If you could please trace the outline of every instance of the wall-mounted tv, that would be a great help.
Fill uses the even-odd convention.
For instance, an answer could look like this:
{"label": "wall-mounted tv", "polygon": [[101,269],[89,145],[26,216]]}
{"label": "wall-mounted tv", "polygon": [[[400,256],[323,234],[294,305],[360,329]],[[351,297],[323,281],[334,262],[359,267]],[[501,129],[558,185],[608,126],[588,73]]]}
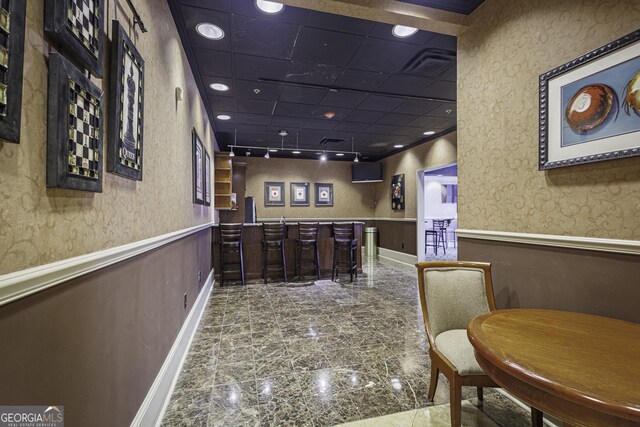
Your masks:
{"label": "wall-mounted tv", "polygon": [[357,163],[352,163],[352,183],[358,183],[383,182],[383,168],[382,163],[371,163],[359,162]]}

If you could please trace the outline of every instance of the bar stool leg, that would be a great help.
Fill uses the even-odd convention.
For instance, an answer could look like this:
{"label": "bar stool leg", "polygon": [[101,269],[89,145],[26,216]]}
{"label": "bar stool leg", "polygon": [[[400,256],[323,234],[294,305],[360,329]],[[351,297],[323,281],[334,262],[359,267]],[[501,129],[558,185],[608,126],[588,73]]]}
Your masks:
{"label": "bar stool leg", "polygon": [[313,245],[314,245],[314,264],[315,264],[317,280],[320,280],[320,276],[319,259],[319,253],[318,244],[317,240],[316,240]]}
{"label": "bar stool leg", "polygon": [[240,263],[241,277],[242,285],[245,286],[245,274],[244,267],[243,254],[243,250],[242,245],[240,245],[239,252],[240,259]]}
{"label": "bar stool leg", "polygon": [[349,249],[349,264],[350,278],[350,282],[353,282],[353,247],[352,245]]}
{"label": "bar stool leg", "polygon": [[268,268],[267,270],[268,262],[268,248],[264,242],[263,244],[263,261],[262,272],[264,283],[265,284],[267,284],[268,274]]}
{"label": "bar stool leg", "polygon": [[285,249],[284,240],[281,245],[281,252],[283,269],[284,281],[286,283],[288,283],[287,277],[286,264],[285,253]]}
{"label": "bar stool leg", "polygon": [[221,280],[220,286],[223,287],[224,283],[224,252],[222,247],[221,246],[220,253],[221,257],[220,266],[220,282]]}

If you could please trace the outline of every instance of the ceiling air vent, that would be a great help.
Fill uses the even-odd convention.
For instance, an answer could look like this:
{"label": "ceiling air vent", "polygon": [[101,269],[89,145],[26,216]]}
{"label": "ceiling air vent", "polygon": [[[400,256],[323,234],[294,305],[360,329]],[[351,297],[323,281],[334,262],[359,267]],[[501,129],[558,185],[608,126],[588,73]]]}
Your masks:
{"label": "ceiling air vent", "polygon": [[337,144],[345,141],[343,139],[329,138],[324,138],[324,139],[320,141],[319,145],[336,144]]}
{"label": "ceiling air vent", "polygon": [[455,53],[450,51],[437,49],[427,49],[421,52],[408,63],[404,70],[405,73],[431,77],[437,76],[445,70],[449,65],[455,61]]}

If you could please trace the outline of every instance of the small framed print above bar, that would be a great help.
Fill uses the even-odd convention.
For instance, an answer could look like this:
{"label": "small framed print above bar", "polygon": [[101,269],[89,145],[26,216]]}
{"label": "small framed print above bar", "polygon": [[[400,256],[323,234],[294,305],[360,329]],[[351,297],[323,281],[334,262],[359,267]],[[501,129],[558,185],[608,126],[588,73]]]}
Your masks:
{"label": "small framed print above bar", "polygon": [[264,190],[265,206],[285,206],[284,191],[284,182],[264,182]]}
{"label": "small framed print above bar", "polygon": [[25,18],[26,0],[1,0],[0,5],[0,139],[8,142],[19,143],[20,139],[20,133],[22,98],[25,31]]}
{"label": "small framed print above bar", "polygon": [[310,184],[307,182],[290,182],[290,206],[310,206],[309,194],[310,192]]}
{"label": "small framed print above bar", "polygon": [[144,61],[119,22],[112,21],[113,34],[111,58],[111,77],[109,119],[109,137],[107,165],[107,171],[135,180],[142,181],[143,149],[144,79]]}
{"label": "small framed print above bar", "polygon": [[192,131],[193,157],[193,204],[204,204],[204,188],[205,184],[203,171],[204,161],[204,148],[202,143],[194,128]]}
{"label": "small framed print above bar", "polygon": [[333,206],[333,183],[315,183],[315,206]]}

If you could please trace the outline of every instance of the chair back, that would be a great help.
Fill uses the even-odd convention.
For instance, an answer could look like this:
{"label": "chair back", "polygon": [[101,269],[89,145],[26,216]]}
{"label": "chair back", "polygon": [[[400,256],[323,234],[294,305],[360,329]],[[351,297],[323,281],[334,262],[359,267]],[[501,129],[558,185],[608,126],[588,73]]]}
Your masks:
{"label": "chair back", "polygon": [[353,240],[354,232],[354,223],[332,223],[332,232],[333,236],[336,241],[349,241]]}
{"label": "chair back", "polygon": [[491,277],[491,264],[487,263],[467,262],[424,262],[416,264],[418,271],[418,280],[421,303],[425,324],[431,345],[440,333],[454,329],[466,329],[470,321],[475,317],[486,312],[495,310],[495,305]]}
{"label": "chair back", "polygon": [[282,241],[285,239],[286,225],[283,223],[263,223],[263,234],[265,242],[273,242]]}
{"label": "chair back", "polygon": [[303,241],[316,241],[317,239],[319,225],[316,221],[315,223],[298,223],[298,240]]}
{"label": "chair back", "polygon": [[442,220],[434,219],[432,229],[435,230],[443,230],[447,228],[448,224],[447,225],[448,221],[446,220]]}
{"label": "chair back", "polygon": [[230,223],[228,224],[220,224],[219,227],[220,237],[220,241],[222,244],[235,243],[242,243],[243,229],[243,223]]}

